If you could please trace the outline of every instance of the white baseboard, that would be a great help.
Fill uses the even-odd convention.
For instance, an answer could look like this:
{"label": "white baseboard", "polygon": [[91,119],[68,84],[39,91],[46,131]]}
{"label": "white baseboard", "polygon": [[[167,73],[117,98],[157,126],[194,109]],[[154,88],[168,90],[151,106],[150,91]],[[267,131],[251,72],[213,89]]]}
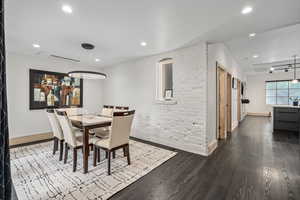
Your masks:
{"label": "white baseboard", "polygon": [[208,155],[210,155],[214,152],[218,145],[218,144],[217,140],[215,140],[211,142],[208,146]]}
{"label": "white baseboard", "polygon": [[267,112],[258,113],[252,112],[247,112],[247,115],[250,116],[255,116],[270,117],[271,116],[271,112],[267,113]]}

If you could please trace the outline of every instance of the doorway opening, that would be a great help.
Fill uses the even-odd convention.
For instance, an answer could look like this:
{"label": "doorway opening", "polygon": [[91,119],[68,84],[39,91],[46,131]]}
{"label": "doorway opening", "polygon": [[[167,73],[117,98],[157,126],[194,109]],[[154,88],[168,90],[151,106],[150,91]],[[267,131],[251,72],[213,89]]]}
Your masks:
{"label": "doorway opening", "polygon": [[232,75],[229,73],[227,73],[227,105],[226,103],[227,107],[227,133],[231,133],[232,129]]}
{"label": "doorway opening", "polygon": [[217,139],[226,139],[227,135],[227,124],[226,120],[227,116],[226,109],[227,99],[226,90],[227,74],[223,67],[219,66],[217,62]]}
{"label": "doorway opening", "polygon": [[226,71],[224,67],[217,63],[216,67],[217,69],[217,139],[226,139],[228,134],[232,132],[232,75]]}
{"label": "doorway opening", "polygon": [[237,80],[237,116],[238,124],[241,120],[241,81],[239,80]]}

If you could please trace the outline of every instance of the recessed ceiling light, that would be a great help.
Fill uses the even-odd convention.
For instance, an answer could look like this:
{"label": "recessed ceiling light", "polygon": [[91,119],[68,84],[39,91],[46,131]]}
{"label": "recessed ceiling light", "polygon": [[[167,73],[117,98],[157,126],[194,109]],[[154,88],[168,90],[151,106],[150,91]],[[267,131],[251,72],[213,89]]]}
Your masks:
{"label": "recessed ceiling light", "polygon": [[31,45],[35,48],[40,48],[40,45],[38,44],[33,44]]}
{"label": "recessed ceiling light", "polygon": [[147,43],[145,42],[141,42],[140,45],[143,46],[147,46]]}
{"label": "recessed ceiling light", "polygon": [[100,62],[101,61],[98,57],[97,59],[96,57],[95,62]]}
{"label": "recessed ceiling light", "polygon": [[253,8],[249,6],[247,6],[243,8],[241,12],[241,13],[245,15],[251,13],[253,10]]}
{"label": "recessed ceiling light", "polygon": [[62,7],[62,11],[68,14],[71,14],[73,11],[71,6],[69,5],[63,5]]}
{"label": "recessed ceiling light", "polygon": [[251,38],[256,36],[256,33],[250,33],[249,36]]}
{"label": "recessed ceiling light", "polygon": [[256,54],[252,56],[254,57],[252,58],[258,58],[260,56]]}

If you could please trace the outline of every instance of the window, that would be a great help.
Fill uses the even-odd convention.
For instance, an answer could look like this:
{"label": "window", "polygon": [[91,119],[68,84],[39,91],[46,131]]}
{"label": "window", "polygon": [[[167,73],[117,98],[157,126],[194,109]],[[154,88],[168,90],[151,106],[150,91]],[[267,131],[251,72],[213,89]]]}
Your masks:
{"label": "window", "polygon": [[291,99],[292,98],[296,98],[296,97],[300,98],[300,82],[294,83],[290,80],[284,80],[282,81],[267,81],[265,85],[266,87],[266,104],[267,104],[288,105],[293,103]]}
{"label": "window", "polygon": [[169,99],[173,98],[173,60],[170,58],[167,58],[160,60],[157,66],[157,99],[160,100],[171,100]]}

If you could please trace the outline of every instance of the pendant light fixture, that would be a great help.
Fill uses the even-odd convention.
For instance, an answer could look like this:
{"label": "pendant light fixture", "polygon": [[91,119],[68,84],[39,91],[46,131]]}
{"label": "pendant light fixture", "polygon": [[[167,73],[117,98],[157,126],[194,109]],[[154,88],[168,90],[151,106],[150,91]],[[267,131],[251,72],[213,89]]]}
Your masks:
{"label": "pendant light fixture", "polygon": [[[68,71],[68,76],[75,78],[88,79],[104,79],[108,76],[106,74],[98,72],[90,71],[70,71],[69,73]],[[95,47],[96,46],[90,43],[82,43],[81,46],[84,49],[89,51],[94,49]],[[98,62],[101,60],[97,58],[95,61]]]}
{"label": "pendant light fixture", "polygon": [[272,73],[276,71],[288,72],[293,71],[293,73],[292,82],[296,83],[296,82],[300,81],[296,78],[297,76],[296,72],[297,68],[300,68],[300,63],[298,62],[297,64],[297,55],[293,55],[295,56],[291,56],[290,60],[289,58],[289,63],[285,64],[274,65],[270,68],[269,73]]}
{"label": "pendant light fixture", "polygon": [[108,76],[106,74],[98,72],[90,71],[70,71],[72,72],[68,72],[68,76],[75,78],[88,79],[104,79]]}

